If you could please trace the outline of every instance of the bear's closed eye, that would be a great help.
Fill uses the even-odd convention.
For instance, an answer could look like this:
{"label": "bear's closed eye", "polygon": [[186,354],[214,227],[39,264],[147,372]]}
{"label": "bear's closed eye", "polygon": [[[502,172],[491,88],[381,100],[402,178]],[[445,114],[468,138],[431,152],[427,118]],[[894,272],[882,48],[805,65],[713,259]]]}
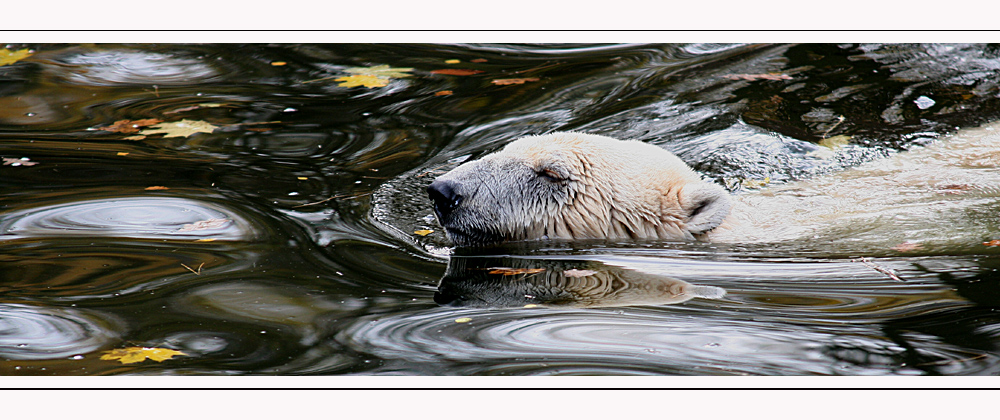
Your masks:
{"label": "bear's closed eye", "polygon": [[553,170],[549,169],[541,169],[535,172],[541,177],[553,182],[560,182],[565,181],[565,178],[561,176]]}

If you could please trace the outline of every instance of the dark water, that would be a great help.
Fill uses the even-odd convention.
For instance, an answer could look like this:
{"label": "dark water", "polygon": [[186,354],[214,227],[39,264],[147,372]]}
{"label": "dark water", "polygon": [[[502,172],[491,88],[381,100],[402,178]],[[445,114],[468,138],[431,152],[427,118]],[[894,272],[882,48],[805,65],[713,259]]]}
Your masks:
{"label": "dark water", "polygon": [[[766,178],[775,184],[827,174],[940,138],[960,128],[1000,119],[1000,47],[992,45],[247,45],[7,45],[8,50],[32,49],[34,55],[0,68],[0,258],[0,375],[322,374],[333,375],[988,375],[1000,373],[1000,248],[980,245],[994,237],[977,237],[964,246],[907,250],[854,248],[838,243],[785,243],[762,245],[543,243],[489,250],[449,250],[419,189],[437,173],[524,135],[569,129],[650,141],[673,151],[700,171],[739,193],[745,181]],[[203,121],[218,127],[209,133],[127,140],[137,134],[103,130],[117,121],[149,119]],[[817,143],[830,136],[850,135],[852,145],[821,165],[755,138],[766,135]],[[99,359],[108,350],[135,346],[167,348],[187,353],[169,361],[128,364]],[[340,87],[353,68],[386,65],[399,71],[380,87]],[[969,217],[996,225],[995,211],[970,207]],[[902,278],[900,282],[856,260],[862,257]],[[520,84],[494,84],[494,79],[537,78]],[[443,69],[476,70],[458,75],[434,73]],[[411,232],[436,230],[424,238]]]}

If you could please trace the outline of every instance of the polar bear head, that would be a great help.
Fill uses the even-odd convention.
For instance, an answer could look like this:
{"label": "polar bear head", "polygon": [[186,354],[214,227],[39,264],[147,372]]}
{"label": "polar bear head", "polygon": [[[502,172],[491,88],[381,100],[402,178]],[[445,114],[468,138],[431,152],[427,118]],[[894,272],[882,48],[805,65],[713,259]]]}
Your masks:
{"label": "polar bear head", "polygon": [[436,179],[428,188],[435,212],[448,237],[458,246],[473,246],[531,239],[694,240],[723,223],[730,211],[731,202],[727,192],[719,186],[705,181],[685,163],[669,152],[656,146],[636,141],[622,141],[604,136],[580,133],[561,132],[518,139],[497,152],[460,166]]}

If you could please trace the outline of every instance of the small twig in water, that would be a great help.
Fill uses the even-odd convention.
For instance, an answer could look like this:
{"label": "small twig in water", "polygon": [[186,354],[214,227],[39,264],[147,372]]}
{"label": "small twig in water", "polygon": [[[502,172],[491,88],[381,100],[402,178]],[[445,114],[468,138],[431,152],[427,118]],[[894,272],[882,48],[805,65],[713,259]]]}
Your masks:
{"label": "small twig in water", "polygon": [[182,266],[187,269],[193,273],[197,275],[200,275],[201,270],[204,265],[204,261],[198,266],[197,270],[193,269],[185,264],[181,263]]}
{"label": "small twig in water", "polygon": [[339,195],[328,198],[317,202],[309,203],[293,206],[293,208],[305,207],[324,203],[331,200],[342,198],[355,198],[371,194],[370,192],[366,193],[362,193],[353,195]]}
{"label": "small twig in water", "polygon": [[904,282],[904,280],[894,273],[892,270],[881,267],[873,263],[866,257],[863,257],[859,259],[852,259],[851,262],[860,262],[872,269],[886,275],[892,279],[896,281]]}
{"label": "small twig in water", "polygon": [[843,116],[838,116],[838,121],[824,133],[822,137],[823,139],[827,138],[830,132],[831,132],[844,121],[845,121],[845,117]]}

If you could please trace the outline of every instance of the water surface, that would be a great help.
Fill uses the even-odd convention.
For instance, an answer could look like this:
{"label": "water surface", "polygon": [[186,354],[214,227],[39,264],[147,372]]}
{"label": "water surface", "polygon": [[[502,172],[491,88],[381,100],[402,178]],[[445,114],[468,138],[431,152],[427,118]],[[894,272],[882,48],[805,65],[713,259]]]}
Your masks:
{"label": "water surface", "polygon": [[[526,134],[575,130],[646,141],[672,150],[707,177],[739,194],[827,176],[1000,118],[1000,49],[993,45],[758,45],[106,45],[7,45],[8,50],[31,49],[34,55],[0,68],[0,313],[0,374],[9,375],[781,375],[991,375],[1000,373],[1000,248],[982,244],[998,238],[1000,191],[949,189],[953,222],[941,227],[928,220],[904,224],[921,238],[946,235],[952,240],[907,245],[906,233],[882,241],[790,241],[758,244],[551,242],[478,250],[453,250],[442,236],[421,190],[435,175]],[[118,120],[206,121],[217,128],[184,137],[105,131]],[[130,364],[99,359],[106,351],[133,346],[177,349],[187,356]],[[384,86],[342,86],[341,78],[380,65],[408,75],[387,77]],[[848,145],[831,151],[820,143],[834,136],[849,136]]]}

